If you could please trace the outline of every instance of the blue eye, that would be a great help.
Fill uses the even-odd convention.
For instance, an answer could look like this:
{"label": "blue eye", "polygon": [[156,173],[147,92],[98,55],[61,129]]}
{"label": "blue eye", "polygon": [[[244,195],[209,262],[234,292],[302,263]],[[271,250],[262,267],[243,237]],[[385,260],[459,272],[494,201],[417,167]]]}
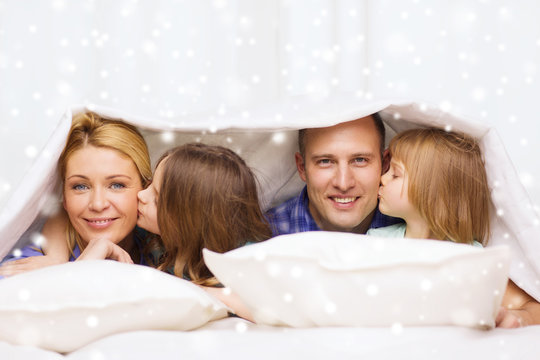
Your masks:
{"label": "blue eye", "polygon": [[363,165],[363,164],[367,163],[367,159],[362,157],[359,157],[354,159],[354,163],[357,164]]}
{"label": "blue eye", "polygon": [[87,186],[83,184],[76,184],[72,186],[72,189],[78,191],[83,191],[88,189],[88,186]]}
{"label": "blue eye", "polygon": [[125,185],[121,183],[113,183],[112,185],[111,183],[111,188],[115,190],[119,190],[125,188]]}

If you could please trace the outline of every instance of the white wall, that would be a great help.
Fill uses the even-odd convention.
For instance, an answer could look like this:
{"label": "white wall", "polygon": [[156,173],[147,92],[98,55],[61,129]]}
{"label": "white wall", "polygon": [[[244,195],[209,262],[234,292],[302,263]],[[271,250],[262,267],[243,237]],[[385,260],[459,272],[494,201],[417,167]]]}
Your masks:
{"label": "white wall", "polygon": [[501,1],[381,0],[207,0],[194,1],[90,0],[78,1],[2,0],[0,4],[0,177],[0,204],[5,201],[49,136],[61,114],[73,104],[92,103],[119,108],[133,113],[157,117],[179,117],[184,113],[219,107],[242,106],[309,92],[356,92],[368,98],[397,97],[429,102],[455,113],[493,125],[499,130],[522,181],[536,204],[540,204],[540,164],[538,160],[540,127],[535,106],[540,92],[540,28],[536,20],[540,14],[540,4],[532,0]]}

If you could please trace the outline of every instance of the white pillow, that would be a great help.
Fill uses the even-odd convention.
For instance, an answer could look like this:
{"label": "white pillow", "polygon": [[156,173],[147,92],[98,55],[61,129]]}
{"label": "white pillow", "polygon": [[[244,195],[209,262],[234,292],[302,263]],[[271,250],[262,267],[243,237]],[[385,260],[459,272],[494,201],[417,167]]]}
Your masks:
{"label": "white pillow", "polygon": [[95,340],[114,333],[144,329],[181,330],[190,330],[203,325],[209,321],[227,316],[227,308],[203,290],[187,281],[146,266],[125,264],[107,260],[73,262],[49,267],[0,280],[0,339],[15,344],[36,346],[60,352],[70,352]]}
{"label": "white pillow", "polygon": [[418,325],[455,325],[486,328],[492,327],[506,287],[509,264],[509,255],[507,247],[481,248],[446,241],[384,238],[354,234],[318,231],[279,236],[261,243],[246,246],[221,255],[204,249],[205,262],[214,275],[242,299],[251,311],[257,323],[298,327],[323,326],[387,326]]}

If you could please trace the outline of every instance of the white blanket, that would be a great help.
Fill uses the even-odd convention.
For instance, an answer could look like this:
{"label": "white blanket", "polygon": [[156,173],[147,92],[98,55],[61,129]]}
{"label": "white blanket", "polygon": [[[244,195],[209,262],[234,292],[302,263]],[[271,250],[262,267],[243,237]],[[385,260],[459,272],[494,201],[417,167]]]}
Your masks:
{"label": "white blanket", "polygon": [[[522,186],[500,138],[495,129],[466,119],[454,116],[423,104],[404,102],[380,101],[366,102],[353,96],[341,96],[333,98],[293,98],[279,103],[265,104],[242,110],[231,110],[222,108],[203,114],[192,114],[168,120],[143,118],[124,112],[106,108],[94,107],[90,109],[101,114],[120,118],[141,128],[148,142],[153,161],[167,148],[188,141],[201,141],[226,145],[240,153],[255,170],[261,184],[263,205],[267,208],[284,200],[298,192],[302,185],[296,173],[293,154],[296,150],[296,128],[327,126],[354,119],[379,111],[389,129],[388,141],[393,133],[416,126],[436,126],[461,130],[480,138],[493,199],[492,232],[489,245],[508,244],[512,251],[511,278],[533,297],[540,301],[540,242],[538,238],[540,219],[533,209],[531,200]],[[0,256],[5,256],[24,232],[45,207],[56,185],[56,163],[65,141],[73,113],[89,110],[81,107],[75,107],[65,113],[47,144],[27,174],[0,211]]]}
{"label": "white blanket", "polygon": [[[540,301],[540,243],[537,239],[540,221],[506,153],[503,143],[494,128],[449,114],[428,106],[411,102],[378,101],[366,102],[353,96],[341,96],[334,98],[300,98],[238,110],[220,109],[203,114],[189,114],[172,120],[143,118],[121,111],[98,107],[72,107],[59,121],[58,126],[29,171],[0,211],[0,257],[5,256],[40,215],[47,215],[51,204],[58,201],[56,163],[63,147],[74,113],[89,110],[105,115],[120,118],[139,127],[147,140],[154,161],[169,147],[190,141],[199,141],[228,146],[239,153],[254,168],[260,182],[263,206],[268,208],[298,193],[303,185],[297,175],[293,155],[297,148],[297,128],[330,126],[380,111],[388,130],[388,139],[397,132],[417,126],[434,126],[464,131],[479,138],[484,152],[489,183],[492,190],[492,232],[488,246],[505,244],[510,247],[512,260],[510,274],[514,282]],[[461,328],[437,327],[384,329],[354,328],[287,329],[250,325],[226,318],[194,332],[134,332],[110,336],[66,356],[71,359],[115,358],[121,353],[125,359],[178,357],[182,354],[211,358],[226,354],[235,358],[294,358],[293,351],[300,357],[319,358],[359,358],[366,354],[371,358],[407,357],[415,359],[471,357],[520,358],[526,354],[537,359],[535,354],[522,349],[531,349],[540,332],[538,327],[514,330],[497,329],[489,332]],[[13,358],[59,359],[65,356],[56,353],[29,347],[19,347],[0,342],[0,354],[7,354]]]}
{"label": "white blanket", "polygon": [[506,359],[538,360],[540,353],[534,345],[540,335],[540,325],[517,329],[498,329],[486,331],[457,327],[352,328],[323,328],[295,329],[255,325],[240,319],[229,318],[210,323],[197,330],[189,332],[165,331],[139,331],[112,335],[66,355],[30,347],[19,347],[0,342],[0,357],[12,360],[137,360],[160,359],[232,359],[239,360],[266,359],[270,360],[279,359],[386,359],[426,360],[485,359],[501,360]]}

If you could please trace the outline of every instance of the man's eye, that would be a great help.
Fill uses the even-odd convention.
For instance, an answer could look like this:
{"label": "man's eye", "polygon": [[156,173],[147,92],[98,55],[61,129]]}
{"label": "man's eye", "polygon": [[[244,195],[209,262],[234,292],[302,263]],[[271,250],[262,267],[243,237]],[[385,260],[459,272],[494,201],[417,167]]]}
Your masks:
{"label": "man's eye", "polygon": [[322,165],[326,165],[331,163],[331,160],[329,159],[321,159],[317,161],[317,163]]}
{"label": "man's eye", "polygon": [[354,161],[355,164],[363,164],[367,163],[367,159],[362,157],[358,157],[360,158],[355,158]]}
{"label": "man's eye", "polygon": [[125,188],[125,185],[121,183],[113,183],[112,185],[111,183],[111,188],[115,190],[119,190]]}

